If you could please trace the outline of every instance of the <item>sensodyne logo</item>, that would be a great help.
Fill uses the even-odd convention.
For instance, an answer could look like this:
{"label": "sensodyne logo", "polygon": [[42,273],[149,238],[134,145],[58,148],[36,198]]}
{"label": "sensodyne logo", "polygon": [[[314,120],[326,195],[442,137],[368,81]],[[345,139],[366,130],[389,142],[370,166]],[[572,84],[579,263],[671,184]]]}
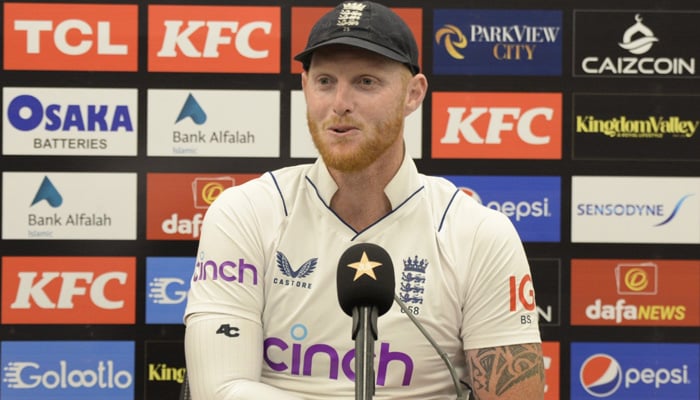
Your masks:
{"label": "sensodyne logo", "polygon": [[687,194],[680,197],[675,203],[670,211],[666,210],[665,204],[661,203],[581,203],[576,206],[576,215],[580,216],[627,217],[650,217],[657,221],[653,226],[658,227],[666,225],[675,220],[683,205],[693,194]]}

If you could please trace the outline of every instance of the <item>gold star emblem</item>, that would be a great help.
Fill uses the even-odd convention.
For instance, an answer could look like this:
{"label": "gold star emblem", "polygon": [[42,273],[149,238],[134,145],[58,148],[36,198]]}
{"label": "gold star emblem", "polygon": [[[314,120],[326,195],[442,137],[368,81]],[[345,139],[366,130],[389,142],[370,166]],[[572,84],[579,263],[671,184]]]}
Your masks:
{"label": "gold star emblem", "polygon": [[383,264],[375,261],[370,261],[366,253],[364,250],[360,261],[348,264],[348,267],[356,269],[356,272],[353,281],[355,281],[363,275],[369,275],[372,279],[377,280],[376,276],[374,272],[374,268],[381,266]]}

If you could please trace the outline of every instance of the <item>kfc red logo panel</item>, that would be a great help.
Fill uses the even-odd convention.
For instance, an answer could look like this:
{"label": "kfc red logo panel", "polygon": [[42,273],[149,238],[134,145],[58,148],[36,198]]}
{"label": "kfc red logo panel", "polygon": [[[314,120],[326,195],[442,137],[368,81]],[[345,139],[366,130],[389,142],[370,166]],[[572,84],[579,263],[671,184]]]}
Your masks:
{"label": "kfc red logo panel", "polygon": [[135,302],[136,260],[132,257],[2,257],[2,324],[135,324]]}
{"label": "kfc red logo panel", "polygon": [[280,7],[255,7],[150,5],[149,10],[149,21],[148,70],[154,72],[268,73],[280,73],[281,30],[280,25]]}

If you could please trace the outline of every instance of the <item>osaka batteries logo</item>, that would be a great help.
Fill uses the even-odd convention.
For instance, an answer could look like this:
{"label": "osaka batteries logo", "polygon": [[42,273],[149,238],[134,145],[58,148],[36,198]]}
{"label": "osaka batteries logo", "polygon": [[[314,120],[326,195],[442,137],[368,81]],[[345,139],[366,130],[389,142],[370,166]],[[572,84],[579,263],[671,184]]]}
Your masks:
{"label": "osaka batteries logo", "polygon": [[606,354],[595,354],[584,361],[580,371],[580,377],[581,385],[587,393],[595,397],[607,397],[617,391],[622,381],[622,369],[618,361]]}

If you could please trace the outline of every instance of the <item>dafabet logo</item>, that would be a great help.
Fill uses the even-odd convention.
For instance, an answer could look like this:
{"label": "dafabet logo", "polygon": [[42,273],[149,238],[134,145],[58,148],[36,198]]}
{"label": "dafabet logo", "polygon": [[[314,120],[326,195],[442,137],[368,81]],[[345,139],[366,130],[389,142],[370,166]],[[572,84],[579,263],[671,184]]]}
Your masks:
{"label": "dafabet logo", "polygon": [[8,70],[117,71],[137,71],[138,5],[76,4],[40,4],[4,3],[4,69]]}
{"label": "dafabet logo", "polygon": [[214,200],[227,188],[243,183],[259,176],[259,174],[229,174],[225,175],[199,174],[151,173],[147,176],[147,239],[152,240],[166,239],[171,240],[198,240],[205,212]]}

